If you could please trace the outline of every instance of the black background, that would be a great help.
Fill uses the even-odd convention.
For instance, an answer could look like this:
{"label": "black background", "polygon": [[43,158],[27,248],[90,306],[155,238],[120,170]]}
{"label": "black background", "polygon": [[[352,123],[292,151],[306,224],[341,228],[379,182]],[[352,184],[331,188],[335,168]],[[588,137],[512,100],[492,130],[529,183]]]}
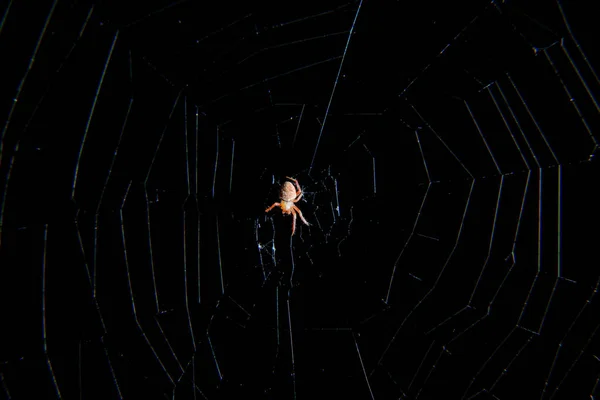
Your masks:
{"label": "black background", "polygon": [[[595,68],[600,62],[593,40],[599,36],[593,7],[573,2],[349,2],[305,3],[165,2],[11,1],[0,9],[0,59],[3,70],[0,97],[2,230],[0,248],[0,397],[9,399],[52,398],[254,398],[501,399],[589,399],[599,395],[598,225],[597,160],[600,85]],[[298,223],[296,235],[290,238],[292,220],[277,209],[265,216],[287,175],[298,179],[305,193],[299,205],[311,227]]]}

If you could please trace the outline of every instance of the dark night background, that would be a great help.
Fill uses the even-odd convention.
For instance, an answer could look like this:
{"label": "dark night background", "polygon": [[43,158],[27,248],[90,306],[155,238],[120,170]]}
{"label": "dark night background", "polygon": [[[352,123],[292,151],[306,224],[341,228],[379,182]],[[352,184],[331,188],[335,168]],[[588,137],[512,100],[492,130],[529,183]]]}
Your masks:
{"label": "dark night background", "polygon": [[[287,399],[342,398],[379,399],[592,399],[600,397],[599,281],[598,148],[600,121],[598,27],[593,4],[571,1],[441,1],[251,2],[147,1],[7,1],[0,3],[0,143],[0,399],[121,399]],[[287,175],[298,179],[305,193],[298,205],[311,225],[299,224],[291,239],[291,218],[277,210],[264,214]]]}

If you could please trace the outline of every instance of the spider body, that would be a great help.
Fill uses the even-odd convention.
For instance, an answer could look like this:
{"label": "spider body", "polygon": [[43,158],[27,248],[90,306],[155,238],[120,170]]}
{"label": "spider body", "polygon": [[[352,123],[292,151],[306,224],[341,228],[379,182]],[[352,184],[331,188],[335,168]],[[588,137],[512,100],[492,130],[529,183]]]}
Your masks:
{"label": "spider body", "polygon": [[[280,202],[275,202],[264,211],[268,212],[276,207],[280,207],[282,214],[291,214],[293,218],[292,227],[292,236],[295,232],[297,214],[305,225],[310,226],[303,216],[299,208],[294,204],[300,200],[303,194],[301,189],[297,180],[293,178],[287,177],[290,181],[286,181],[281,185],[279,194]],[[295,183],[293,185],[290,180]]]}

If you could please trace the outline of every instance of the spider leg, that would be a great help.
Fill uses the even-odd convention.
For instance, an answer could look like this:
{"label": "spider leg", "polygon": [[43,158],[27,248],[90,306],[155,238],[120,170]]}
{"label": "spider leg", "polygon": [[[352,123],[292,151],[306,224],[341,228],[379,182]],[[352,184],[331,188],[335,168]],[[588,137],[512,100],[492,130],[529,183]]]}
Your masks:
{"label": "spider leg", "polygon": [[296,217],[297,219],[296,213],[293,207],[291,210],[291,212],[293,217],[292,228],[292,236],[294,235],[296,226]]}
{"label": "spider leg", "polygon": [[[296,205],[292,206],[292,210],[296,212],[300,217],[300,218],[303,222],[305,225],[310,226],[310,225],[303,216],[302,212],[300,210]],[[295,218],[295,215],[294,216]]]}
{"label": "spider leg", "polygon": [[275,203],[266,209],[265,212],[269,212],[271,210],[276,207],[279,207],[280,205],[280,203],[279,202],[275,202]]}
{"label": "spider leg", "polygon": [[288,179],[293,182],[294,182],[298,189],[300,189],[299,186],[297,179],[286,176],[286,179]]}

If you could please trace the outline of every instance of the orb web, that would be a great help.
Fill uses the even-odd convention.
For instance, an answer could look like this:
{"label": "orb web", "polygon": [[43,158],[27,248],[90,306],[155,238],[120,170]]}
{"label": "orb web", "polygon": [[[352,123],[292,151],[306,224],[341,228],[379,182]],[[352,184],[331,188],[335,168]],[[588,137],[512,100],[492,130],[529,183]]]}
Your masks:
{"label": "orb web", "polygon": [[[34,11],[12,0],[3,8],[0,26],[0,53],[9,61],[0,106],[2,122],[0,272],[3,339],[0,355],[0,392],[6,398],[26,398],[43,388],[49,398],[230,398],[244,396],[281,399],[325,397],[498,399],[520,397],[550,399],[598,396],[598,269],[595,265],[597,212],[599,92],[591,10],[565,2],[521,5],[506,2],[412,5],[398,3],[340,2],[328,5],[222,7],[184,2],[153,2],[126,9],[113,4],[46,2]],[[292,218],[276,209],[266,214],[287,176],[298,179],[304,195],[297,204],[310,225],[297,221],[296,234],[291,236]]]}

